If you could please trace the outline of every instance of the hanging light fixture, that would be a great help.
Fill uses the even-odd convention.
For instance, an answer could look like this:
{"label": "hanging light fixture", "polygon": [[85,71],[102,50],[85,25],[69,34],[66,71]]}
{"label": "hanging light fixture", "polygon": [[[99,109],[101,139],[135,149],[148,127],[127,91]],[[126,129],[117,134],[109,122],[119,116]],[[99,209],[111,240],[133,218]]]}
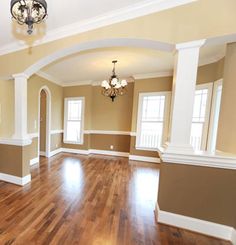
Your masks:
{"label": "hanging light fixture", "polygon": [[116,97],[120,95],[124,95],[126,92],[126,88],[127,84],[128,84],[126,80],[121,80],[121,82],[115,72],[115,66],[117,62],[117,60],[112,61],[113,64],[113,68],[111,77],[110,77],[109,81],[105,80],[103,81],[101,85],[102,89],[102,93],[103,95],[111,98],[113,102]]}
{"label": "hanging light fixture", "polygon": [[35,23],[37,24],[43,21],[47,15],[47,4],[45,0],[11,0],[11,4],[10,8],[12,16],[20,25],[26,24],[28,27],[27,33],[30,35],[33,31],[33,26]]}

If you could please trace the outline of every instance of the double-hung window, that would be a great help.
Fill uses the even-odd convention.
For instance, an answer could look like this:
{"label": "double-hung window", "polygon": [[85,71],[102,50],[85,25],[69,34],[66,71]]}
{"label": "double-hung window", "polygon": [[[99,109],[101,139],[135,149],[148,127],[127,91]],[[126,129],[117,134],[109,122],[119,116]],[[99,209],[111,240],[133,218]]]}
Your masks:
{"label": "double-hung window", "polygon": [[191,135],[190,142],[195,150],[199,151],[200,150],[206,150],[209,123],[210,109],[211,105],[212,87],[212,83],[207,83],[209,84],[198,85],[195,92],[195,96],[192,122]]}
{"label": "double-hung window", "polygon": [[83,136],[84,106],[84,97],[80,97],[78,98],[66,98],[65,101],[64,130],[64,142],[66,143],[79,144],[83,144]]}
{"label": "double-hung window", "polygon": [[138,117],[137,130],[136,147],[137,149],[150,150],[156,149],[161,146],[164,140],[165,136],[164,136],[168,129],[166,117],[168,113],[167,112],[167,106],[169,106],[170,94],[169,92],[159,92],[157,93],[140,93],[139,98]]}

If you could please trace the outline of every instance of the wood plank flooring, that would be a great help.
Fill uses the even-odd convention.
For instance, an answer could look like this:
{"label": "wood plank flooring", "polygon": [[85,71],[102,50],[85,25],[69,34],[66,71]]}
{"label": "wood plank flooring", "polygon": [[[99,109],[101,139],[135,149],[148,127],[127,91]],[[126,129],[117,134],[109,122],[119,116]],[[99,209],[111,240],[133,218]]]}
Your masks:
{"label": "wood plank flooring", "polygon": [[32,167],[32,182],[24,187],[20,187],[6,183],[0,181],[0,245],[20,244],[24,245],[39,244],[45,245],[49,244],[68,245],[76,244],[83,245],[141,245],[145,244],[150,245],[184,244],[199,245],[209,244],[214,245],[230,243],[164,225],[156,225],[154,211],[156,200],[159,172],[158,165],[131,161],[123,158],[100,156],[84,156],[68,154],[60,154],[48,160],[42,157],[39,165]]}

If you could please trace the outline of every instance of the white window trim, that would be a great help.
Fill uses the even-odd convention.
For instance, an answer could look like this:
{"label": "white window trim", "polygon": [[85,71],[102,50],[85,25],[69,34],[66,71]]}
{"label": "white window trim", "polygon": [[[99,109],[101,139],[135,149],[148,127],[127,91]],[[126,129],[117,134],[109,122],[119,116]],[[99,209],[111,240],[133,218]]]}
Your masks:
{"label": "white window trim", "polygon": [[[84,125],[85,107],[85,97],[68,97],[64,99],[64,131],[63,142],[67,144],[83,145],[84,143]],[[67,124],[68,106],[68,101],[70,101],[71,100],[81,100],[82,102],[81,120],[81,140],[80,142],[68,141],[66,140],[67,136]]]}
{"label": "white window trim", "polygon": [[162,92],[151,92],[139,93],[138,104],[138,109],[137,124],[136,122],[137,127],[137,131],[136,138],[135,147],[137,150],[152,151],[157,151],[157,148],[153,148],[143,147],[139,146],[139,142],[141,135],[141,122],[143,103],[143,97],[146,96],[165,96],[165,105],[164,114],[163,127],[162,144],[163,144],[167,141],[169,124],[170,109],[171,95],[171,91],[164,91]]}
{"label": "white window trim", "polygon": [[220,80],[215,81],[213,85],[212,100],[211,107],[211,111],[209,127],[208,138],[207,147],[207,151],[212,152],[213,136],[214,127],[216,112],[217,94],[218,88],[219,86],[223,86],[223,79],[218,79]]}
{"label": "white window trim", "polygon": [[203,131],[202,138],[201,146],[201,150],[206,150],[207,146],[208,132],[209,128],[210,114],[211,110],[212,94],[213,88],[213,84],[212,82],[210,83],[200,84],[196,86],[196,91],[199,90],[208,89],[207,105],[206,106],[205,119]]}

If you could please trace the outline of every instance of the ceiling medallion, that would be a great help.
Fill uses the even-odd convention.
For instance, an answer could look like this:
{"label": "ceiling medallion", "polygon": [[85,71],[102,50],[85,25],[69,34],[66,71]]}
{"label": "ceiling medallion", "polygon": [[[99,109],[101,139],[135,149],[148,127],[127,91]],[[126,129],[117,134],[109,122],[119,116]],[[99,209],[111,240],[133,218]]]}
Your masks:
{"label": "ceiling medallion", "polygon": [[45,0],[11,0],[11,6],[10,8],[12,16],[20,25],[26,24],[28,27],[27,33],[30,35],[33,31],[33,26],[35,23],[38,24],[42,22],[45,18],[47,15],[47,4]]}
{"label": "ceiling medallion", "polygon": [[126,92],[126,88],[127,84],[128,84],[126,80],[121,80],[121,82],[115,72],[115,66],[117,62],[117,60],[113,60],[115,61],[112,61],[113,65],[113,68],[111,78],[110,76],[109,81],[105,80],[103,81],[101,85],[102,89],[102,93],[103,95],[111,98],[114,103],[114,99],[118,96],[124,95]]}

